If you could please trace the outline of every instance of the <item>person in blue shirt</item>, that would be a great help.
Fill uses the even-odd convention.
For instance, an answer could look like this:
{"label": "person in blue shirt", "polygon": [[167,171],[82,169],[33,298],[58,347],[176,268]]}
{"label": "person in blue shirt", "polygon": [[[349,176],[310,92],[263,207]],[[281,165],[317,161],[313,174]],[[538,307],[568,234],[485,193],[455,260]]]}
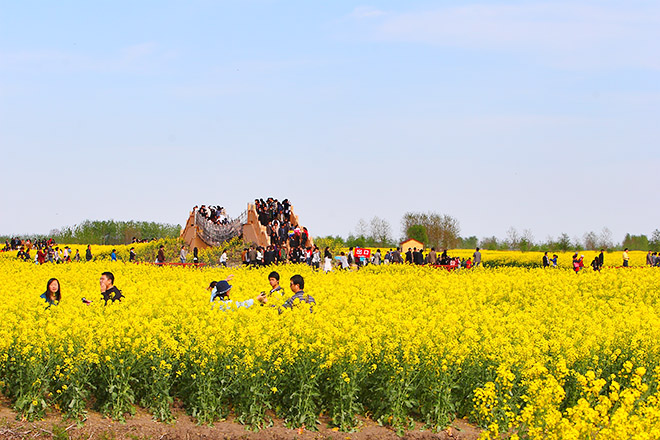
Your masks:
{"label": "person in blue shirt", "polygon": [[111,253],[111,261],[117,261],[116,249],[113,249]]}
{"label": "person in blue shirt", "polygon": [[48,308],[53,305],[57,306],[61,299],[61,294],[60,285],[59,281],[55,278],[48,279],[46,291],[39,297],[45,300],[48,305],[46,308]]}
{"label": "person in blue shirt", "polygon": [[265,292],[262,292],[254,298],[251,298],[244,301],[234,301],[229,298],[229,293],[232,287],[227,280],[216,281],[214,286],[213,282],[209,287],[211,290],[211,295],[210,302],[213,304],[219,301],[221,310],[229,310],[234,306],[237,308],[251,308],[255,303],[267,304],[267,298]]}

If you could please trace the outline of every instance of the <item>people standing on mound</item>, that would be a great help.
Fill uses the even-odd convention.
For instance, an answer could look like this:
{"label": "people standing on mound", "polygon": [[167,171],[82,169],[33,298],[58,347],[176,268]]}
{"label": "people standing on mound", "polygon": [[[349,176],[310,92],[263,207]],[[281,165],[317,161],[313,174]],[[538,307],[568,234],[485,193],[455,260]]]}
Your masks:
{"label": "people standing on mound", "polygon": [[46,291],[40,295],[40,298],[44,299],[48,305],[46,309],[54,305],[57,306],[61,300],[61,293],[59,280],[55,278],[48,279]]}

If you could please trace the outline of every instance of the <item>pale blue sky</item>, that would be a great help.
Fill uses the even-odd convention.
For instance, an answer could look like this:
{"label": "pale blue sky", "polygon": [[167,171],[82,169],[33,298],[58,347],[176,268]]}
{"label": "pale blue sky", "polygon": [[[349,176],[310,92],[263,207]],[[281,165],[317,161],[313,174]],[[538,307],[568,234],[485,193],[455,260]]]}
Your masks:
{"label": "pale blue sky", "polygon": [[504,237],[508,228],[530,229],[538,241],[565,232],[574,236],[608,227],[619,242],[626,232],[649,234],[660,225],[658,198],[660,91],[660,3],[653,1],[493,1],[321,2],[235,1],[45,2],[0,0],[0,146],[2,154],[0,234],[41,233],[86,219],[149,220],[182,224],[193,204],[223,204],[235,216],[255,197],[288,197],[313,235],[348,235],[360,220],[376,215],[389,220],[397,237],[403,212],[432,210],[457,217],[464,235]]}

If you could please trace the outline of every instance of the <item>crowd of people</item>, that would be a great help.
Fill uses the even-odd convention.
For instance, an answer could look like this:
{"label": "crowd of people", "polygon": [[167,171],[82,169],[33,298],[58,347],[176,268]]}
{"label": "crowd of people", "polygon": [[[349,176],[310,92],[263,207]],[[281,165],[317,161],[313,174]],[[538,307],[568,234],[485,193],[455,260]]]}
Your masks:
{"label": "crowd of people", "polygon": [[[242,250],[241,255],[242,265],[255,267],[260,266],[267,266],[272,264],[293,263],[305,263],[318,269],[321,261],[320,252],[318,246],[308,246],[305,248],[298,246],[284,247],[276,244],[264,247],[260,246],[251,246]],[[224,251],[221,257],[220,263],[223,264],[222,258],[225,257],[226,264],[226,251]]]}
{"label": "crowd of people", "polygon": [[[32,243],[28,240],[19,246],[16,257],[20,260],[37,264],[53,263],[56,264],[66,263],[74,261],[77,262],[82,261],[83,257],[80,254],[77,248],[74,253],[72,249],[68,246],[58,247],[54,241],[46,240]],[[90,261],[93,257],[91,251],[91,246],[88,245],[85,256],[85,261]]]}
{"label": "crowd of people", "polygon": [[262,199],[255,199],[255,208],[259,223],[266,228],[267,234],[270,239],[270,244],[275,247],[288,247],[289,249],[298,248],[302,251],[308,247],[309,243],[309,233],[306,227],[302,227],[292,222],[292,206],[288,199],[281,202],[271,197],[265,201]]}
{"label": "crowd of people", "polygon": [[193,211],[199,213],[200,215],[211,223],[218,225],[224,225],[229,224],[230,219],[227,215],[224,207],[217,205],[216,206],[210,205],[202,205],[193,207]]}
{"label": "crowd of people", "polygon": [[23,239],[16,237],[10,239],[6,239],[2,251],[6,252],[13,251],[22,250],[43,249],[50,247],[54,247],[56,244],[55,240],[52,238],[35,240],[33,241],[28,238],[27,239]]}

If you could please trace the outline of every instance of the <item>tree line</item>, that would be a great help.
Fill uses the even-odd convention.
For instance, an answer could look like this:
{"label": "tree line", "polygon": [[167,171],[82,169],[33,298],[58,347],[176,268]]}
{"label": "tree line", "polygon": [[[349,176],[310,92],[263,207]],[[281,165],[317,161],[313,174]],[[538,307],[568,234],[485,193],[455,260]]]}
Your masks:
{"label": "tree line", "polygon": [[[20,237],[26,239],[37,240],[47,238],[53,238],[57,243],[76,244],[127,244],[132,242],[134,238],[138,241],[180,237],[181,225],[175,225],[162,223],[142,221],[86,220],[79,224],[51,230],[48,235],[34,234]],[[3,242],[12,237],[0,237]]]}
{"label": "tree line", "polygon": [[609,228],[604,228],[599,232],[589,231],[581,237],[571,237],[565,232],[555,238],[549,237],[543,241],[536,241],[531,230],[526,229],[521,232],[512,227],[507,231],[505,239],[493,236],[480,238],[474,235],[466,237],[460,235],[461,230],[459,220],[449,215],[430,211],[428,212],[406,212],[401,219],[401,237],[396,239],[393,234],[391,225],[385,220],[377,216],[368,221],[360,219],[354,231],[345,238],[338,236],[316,237],[314,242],[321,247],[329,246],[332,250],[347,247],[372,247],[393,248],[406,239],[412,238],[424,244],[426,248],[447,249],[470,249],[478,247],[489,250],[550,251],[571,251],[604,249],[610,251],[627,248],[633,250],[660,250],[660,230],[656,229],[651,233],[650,238],[646,235],[635,235],[627,233],[622,242],[616,243]]}

